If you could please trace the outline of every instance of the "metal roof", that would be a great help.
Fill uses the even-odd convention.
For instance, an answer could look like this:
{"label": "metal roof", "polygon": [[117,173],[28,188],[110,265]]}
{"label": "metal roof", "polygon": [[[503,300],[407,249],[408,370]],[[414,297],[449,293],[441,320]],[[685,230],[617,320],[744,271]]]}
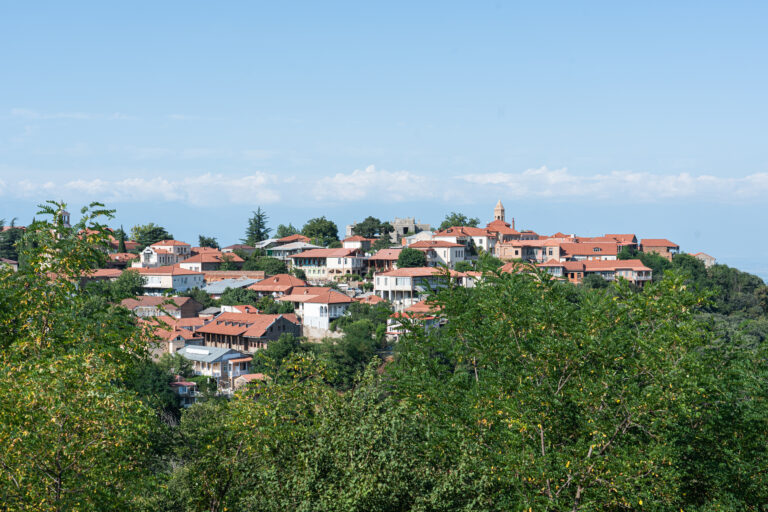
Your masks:
{"label": "metal roof", "polygon": [[207,284],[202,290],[209,294],[220,294],[229,288],[244,288],[260,281],[257,279],[249,279],[226,279]]}
{"label": "metal roof", "polygon": [[190,345],[186,345],[175,352],[189,360],[210,363],[242,357],[242,354],[238,351],[233,349],[204,346]]}

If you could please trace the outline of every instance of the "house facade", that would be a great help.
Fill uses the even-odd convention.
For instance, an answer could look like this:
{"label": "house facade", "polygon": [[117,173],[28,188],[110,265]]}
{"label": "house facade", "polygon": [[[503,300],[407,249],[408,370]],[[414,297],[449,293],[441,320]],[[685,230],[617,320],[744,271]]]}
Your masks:
{"label": "house facade", "polygon": [[442,265],[452,268],[460,261],[465,261],[465,257],[467,250],[465,246],[461,244],[439,240],[426,240],[413,243],[410,248],[424,252],[426,257],[427,265],[432,267]]}
{"label": "house facade", "polygon": [[269,342],[278,339],[282,334],[287,333],[297,337],[301,337],[301,325],[294,314],[270,315],[254,313],[225,312],[220,314],[211,321],[196,330],[196,334],[203,337],[204,343],[206,347],[227,348],[248,354],[266,348]]}
{"label": "house facade", "polygon": [[331,322],[345,314],[353,299],[346,295],[330,288],[322,287],[295,287],[291,294],[279,297],[275,300],[293,303],[296,314],[301,320],[302,324],[305,328],[328,330]]}
{"label": "house facade", "polygon": [[674,255],[678,254],[680,251],[680,246],[666,239],[642,239],[640,243],[640,251],[647,253],[655,253],[671,261]]}
{"label": "house facade", "polygon": [[158,267],[175,265],[191,256],[191,247],[189,244],[175,240],[164,240],[146,247],[140,254],[140,260],[132,263],[132,267],[154,268]]}
{"label": "house facade", "polygon": [[290,256],[293,268],[302,269],[310,282],[319,282],[335,280],[339,277],[352,274],[361,275],[365,273],[367,258],[357,249],[313,249],[296,254]]}
{"label": "house facade", "polygon": [[204,275],[200,272],[183,269],[173,266],[167,266],[163,267],[153,267],[149,268],[141,267],[135,269],[144,277],[144,287],[146,295],[162,295],[168,292],[183,292],[193,288],[202,288],[204,285]]}

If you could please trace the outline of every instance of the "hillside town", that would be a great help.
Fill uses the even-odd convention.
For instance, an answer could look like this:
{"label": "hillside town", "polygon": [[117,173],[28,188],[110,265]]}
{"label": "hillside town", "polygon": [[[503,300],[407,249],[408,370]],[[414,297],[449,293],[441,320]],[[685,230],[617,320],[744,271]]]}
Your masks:
{"label": "hillside town", "polygon": [[[493,219],[480,228],[478,220],[451,213],[438,229],[410,218],[396,218],[389,224],[370,217],[363,222],[346,226],[344,239],[339,240],[335,233],[314,237],[298,232],[271,239],[258,210],[255,240],[218,247],[217,242],[198,246],[168,237],[145,245],[113,231],[109,236],[108,265],[82,276],[82,283],[117,281],[126,271],[138,274],[144,294],[120,302],[154,333],[153,357],[175,353],[190,361],[195,375],[210,378],[219,394],[228,395],[264,375],[252,372],[251,365],[255,353],[286,334],[312,342],[340,336],[332,324],[346,315],[352,304],[385,304],[391,312],[386,327],[386,339],[394,343],[407,329],[404,325],[415,320],[428,329],[439,328],[444,322],[438,310],[426,302],[430,292],[450,285],[471,288],[484,276],[481,261],[491,259],[497,272],[529,272],[536,268],[555,279],[579,285],[590,279],[608,282],[622,279],[639,288],[654,279],[653,269],[643,263],[639,256],[653,254],[669,261],[681,251],[678,244],[663,238],[638,238],[633,232],[589,237],[559,232],[546,236],[529,229],[517,229],[514,217],[508,221],[501,199],[493,209]],[[172,386],[185,407],[195,402],[196,384],[179,378]],[[221,303],[222,297],[237,291],[251,300],[250,304]],[[691,254],[708,268],[716,261],[702,252]],[[265,270],[253,270],[247,261],[269,262]],[[17,271],[19,261],[3,258],[0,263]],[[14,229],[23,231],[23,226],[3,226],[4,233]],[[272,312],[258,308],[266,298]],[[62,222],[69,227],[69,213],[62,212]],[[466,225],[452,225],[450,220],[464,220]],[[336,225],[322,219],[334,232]],[[209,299],[219,305],[204,306]],[[201,235],[200,241],[216,242]]]}

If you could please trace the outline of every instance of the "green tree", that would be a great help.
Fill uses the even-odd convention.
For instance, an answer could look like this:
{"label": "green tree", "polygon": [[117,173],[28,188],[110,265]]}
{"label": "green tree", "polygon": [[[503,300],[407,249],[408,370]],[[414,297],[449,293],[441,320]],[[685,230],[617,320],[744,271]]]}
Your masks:
{"label": "green tree", "polygon": [[474,270],[474,268],[471,262],[467,261],[460,261],[455,264],[454,269],[459,272],[465,272],[469,271]]}
{"label": "green tree", "polygon": [[328,246],[331,242],[339,240],[338,233],[338,228],[336,224],[324,217],[309,219],[302,229],[302,234],[313,240],[313,243],[322,246]]}
{"label": "green tree", "polygon": [[387,236],[382,236],[373,243],[371,247],[371,251],[375,253],[383,249],[390,248],[392,245],[390,238]]}
{"label": "green tree", "polygon": [[138,225],[131,228],[131,238],[139,244],[139,251],[143,250],[146,247],[162,240],[173,240],[173,235],[167,232],[166,229],[151,222],[144,225]]}
{"label": "green tree", "polygon": [[250,270],[263,271],[268,275],[273,275],[287,273],[287,268],[284,262],[276,258],[264,256],[263,257],[249,258],[243,265],[243,270]]}
{"label": "green tree", "polygon": [[245,288],[228,288],[222,293],[219,301],[221,305],[251,305],[256,307],[260,299],[258,292]]}
{"label": "green tree", "polygon": [[179,292],[179,296],[191,297],[199,303],[206,308],[212,307],[218,305],[218,301],[211,298],[209,294],[202,290],[198,288],[192,288],[180,293]]}
{"label": "green tree", "polygon": [[279,239],[296,234],[300,234],[300,230],[290,223],[287,225],[279,224],[276,230],[275,236]]}
{"label": "green tree", "polygon": [[609,282],[605,279],[599,275],[592,273],[588,273],[583,279],[581,285],[587,288],[594,289],[603,289],[609,287]]}
{"label": "green tree", "polygon": [[230,270],[228,271],[234,270],[238,270],[241,265],[240,263],[236,263],[233,259],[232,255],[225,253],[222,258],[222,261],[219,267],[219,270]]}
{"label": "green tree", "polygon": [[354,225],[352,229],[353,234],[369,238],[383,237],[394,231],[394,229],[389,222],[382,222],[380,219],[370,216],[361,222]]}
{"label": "green tree", "polygon": [[442,231],[451,227],[458,226],[462,226],[477,227],[479,224],[479,218],[468,218],[465,214],[454,212],[449,213],[440,225],[438,229]]}
{"label": "green tree", "polygon": [[202,235],[199,235],[199,247],[206,247],[220,249],[219,245],[215,237],[210,237]]}
{"label": "green tree", "polygon": [[106,228],[99,220],[112,214],[97,203],[81,210],[82,219],[70,228],[63,223],[64,204],[50,202],[41,207],[40,215],[52,217],[52,222],[36,221],[26,228],[30,244],[24,246],[26,266],[16,273],[0,272],[0,329],[3,333],[0,354],[0,495],[8,510],[78,510],[133,509],[135,497],[145,494],[152,480],[147,478],[159,426],[154,410],[144,404],[135,393],[120,384],[146,356],[146,337],[127,309],[114,307],[78,286],[80,276],[104,262],[108,240]]}
{"label": "green tree", "polygon": [[252,212],[252,216],[248,221],[245,236],[242,240],[243,243],[254,247],[258,242],[268,239],[271,229],[267,227],[268,216],[264,210],[259,206],[256,211]]}
{"label": "green tree", "polygon": [[4,222],[0,219],[0,258],[10,259],[15,261],[19,261],[19,249],[18,245],[21,241],[24,234],[24,230],[15,226],[16,219],[14,218],[11,222],[8,229],[3,231]]}
{"label": "green tree", "polygon": [[398,257],[397,264],[398,268],[422,267],[426,266],[426,256],[424,252],[414,249],[406,247],[400,253]]}
{"label": "green tree", "polygon": [[117,241],[118,241],[118,245],[117,252],[122,253],[127,253],[126,243],[125,245],[126,237],[126,233],[121,225],[119,229],[115,231],[114,235]]}

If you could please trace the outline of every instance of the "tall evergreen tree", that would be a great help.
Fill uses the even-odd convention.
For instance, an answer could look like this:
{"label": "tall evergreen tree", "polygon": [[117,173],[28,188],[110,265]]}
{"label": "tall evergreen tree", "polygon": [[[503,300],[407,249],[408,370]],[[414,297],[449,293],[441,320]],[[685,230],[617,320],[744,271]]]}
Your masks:
{"label": "tall evergreen tree", "polygon": [[258,207],[256,211],[254,211],[252,216],[248,221],[248,225],[246,229],[245,236],[242,240],[243,243],[252,246],[268,238],[271,231],[267,226],[268,217],[265,211]]}

